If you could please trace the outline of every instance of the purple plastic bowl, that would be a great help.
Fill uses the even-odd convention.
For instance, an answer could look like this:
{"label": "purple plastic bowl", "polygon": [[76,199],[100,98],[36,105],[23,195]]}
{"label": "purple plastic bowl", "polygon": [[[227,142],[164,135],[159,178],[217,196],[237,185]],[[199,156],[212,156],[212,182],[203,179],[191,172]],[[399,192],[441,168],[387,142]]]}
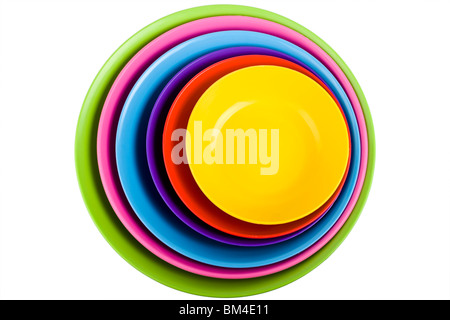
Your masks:
{"label": "purple plastic bowl", "polygon": [[158,191],[166,204],[177,217],[194,230],[207,237],[228,244],[242,246],[260,246],[278,243],[292,238],[307,230],[321,219],[331,207],[331,206],[317,219],[308,225],[301,229],[292,233],[278,237],[261,239],[253,239],[240,237],[229,234],[216,229],[206,223],[192,213],[178,196],[171,184],[165,168],[162,152],[162,139],[165,120],[173,102],[180,91],[193,77],[207,67],[222,60],[236,56],[249,55],[266,55],[281,58],[295,63],[312,72],[310,68],[306,65],[286,54],[270,49],[259,47],[233,47],[216,51],[205,55],[193,61],[178,72],[167,84],[162,90],[152,110],[147,128],[146,145],[147,160],[153,181]]}

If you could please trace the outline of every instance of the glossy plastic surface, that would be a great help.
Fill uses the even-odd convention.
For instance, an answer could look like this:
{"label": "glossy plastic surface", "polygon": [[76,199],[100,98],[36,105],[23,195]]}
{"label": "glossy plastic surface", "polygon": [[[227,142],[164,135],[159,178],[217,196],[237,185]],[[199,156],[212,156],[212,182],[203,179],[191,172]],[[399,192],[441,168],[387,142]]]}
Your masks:
{"label": "glossy plastic surface", "polygon": [[[294,70],[280,66],[260,65],[243,68],[229,73],[212,84],[198,100],[191,113],[187,128],[188,139],[179,144],[185,149],[187,161],[194,178],[202,191],[217,207],[238,219],[257,224],[284,224],[300,219],[320,208],[334,193],[344,177],[349,160],[350,140],[345,119],[338,105],[323,87],[311,78]],[[179,151],[175,145],[172,155],[172,161],[178,161]]]}
{"label": "glossy plastic surface", "polygon": [[[182,163],[175,165],[171,160],[171,152],[178,142],[171,140],[171,133],[178,128],[186,128],[190,114],[196,102],[208,87],[223,76],[237,69],[259,64],[285,65],[306,74],[319,83],[334,97],[332,93],[320,79],[310,72],[302,67],[300,62],[290,57],[269,49],[253,47],[240,47],[221,50],[211,53],[200,58],[179,71],[163,90],[160,95],[151,114],[147,134],[147,157],[151,173],[156,186],[170,208],[184,221],[197,230],[198,226],[187,220],[186,212],[188,208],[203,221],[217,229],[236,236],[250,238],[255,240],[279,242],[281,238],[290,238],[301,233],[311,226],[328,210],[339,194],[345,181],[342,181],[335,193],[320,209],[302,219],[290,223],[279,225],[260,225],[246,222],[235,218],[227,214],[214,205],[202,192],[193,178],[188,164]],[[245,55],[221,60],[226,57],[222,54],[236,50]],[[165,119],[165,134],[160,133],[160,123]],[[254,52],[270,54],[274,56],[248,55]],[[162,148],[164,160],[163,169],[159,163]],[[179,205],[177,194],[187,208]],[[209,62],[219,60],[215,64],[208,67]],[[177,104],[172,103],[177,97]],[[286,60],[279,59],[280,55]]]}
{"label": "glossy plastic surface", "polygon": [[[342,213],[350,198],[356,183],[361,156],[359,131],[354,112],[350,103],[342,88],[330,72],[316,59],[304,50],[282,39],[261,33],[244,31],[226,31],[208,34],[191,39],[173,48],[160,57],[144,72],[128,95],[118,123],[116,141],[116,157],[118,172],[123,189],[130,204],[141,221],[158,239],[174,250],[191,259],[211,265],[234,268],[247,268],[261,266],[281,261],[301,252],[319,240],[333,225]],[[351,135],[352,159],[347,180],[340,195],[330,210],[319,222],[302,234],[286,241],[269,246],[259,247],[236,247],[223,244],[200,235],[158,205],[161,200],[151,180],[145,153],[145,145],[147,125],[151,110],[162,89],[178,70],[195,59],[207,53],[224,48],[243,45],[266,47],[286,53],[309,65],[311,69],[324,79],[342,106],[348,122]]]}
{"label": "glossy plastic surface", "polygon": [[[220,297],[235,297],[252,295],[269,291],[285,285],[305,275],[327,259],[336,250],[353,228],[361,213],[367,200],[373,178],[375,159],[375,138],[373,125],[368,105],[360,86],[351,71],[339,56],[325,42],[310,31],[292,20],[268,11],[251,7],[231,5],[214,5],[187,9],[167,16],[149,25],[134,35],[111,56],[98,73],[87,94],[80,113],[77,127],[75,145],[75,164],[80,190],[90,215],[105,239],[123,258],[138,270],[156,281],[178,290],[198,295]],[[97,163],[97,132],[101,111],[112,85],[126,64],[130,62],[134,55],[149,42],[173,28],[186,29],[184,24],[208,21],[217,18],[226,18],[231,15],[238,16],[244,19],[265,21],[290,31],[306,41],[309,51],[328,67],[344,87],[355,109],[362,139],[362,159],[357,186],[351,200],[344,213],[330,231],[318,242],[298,256],[298,260],[291,259],[291,268],[269,275],[253,268],[246,273],[241,269],[237,275],[227,274],[228,270],[197,264],[181,258],[171,260],[175,267],[156,256],[162,253],[167,258],[179,257],[177,254],[154,240],[155,255],[151,254],[124,226],[114,210],[110,198],[106,196]],[[256,277],[266,275],[262,278],[228,280],[216,279],[209,277]],[[249,22],[249,28],[256,24]],[[199,270],[191,266],[200,266]],[[194,275],[201,270],[201,275]]]}

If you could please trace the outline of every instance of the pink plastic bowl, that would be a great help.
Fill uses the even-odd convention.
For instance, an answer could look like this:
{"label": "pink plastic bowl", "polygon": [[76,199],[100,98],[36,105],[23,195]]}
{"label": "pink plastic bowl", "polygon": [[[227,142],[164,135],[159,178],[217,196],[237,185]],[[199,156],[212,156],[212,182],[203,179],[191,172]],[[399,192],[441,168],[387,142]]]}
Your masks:
{"label": "pink plastic bowl", "polygon": [[[367,133],[364,116],[358,98],[346,76],[332,58],[325,53],[320,47],[303,35],[291,29],[276,23],[262,19],[244,16],[218,16],[197,20],[181,25],[170,30],[153,40],[140,50],[127,64],[122,70],[114,82],[106,99],[99,122],[97,141],[97,152],[100,175],[107,197],[120,220],[129,232],[146,248],[155,255],[169,263],[186,271],[205,276],[227,279],[240,279],[264,276],[284,270],[305,260],[319,250],[335,235],[345,222],[351,213],[359,197],[366,173],[368,152]],[[151,234],[134,213],[121,187],[114,156],[116,129],[122,108],[129,92],[142,73],[160,56],[173,47],[191,38],[210,33],[229,30],[244,30],[264,33],[284,39],[306,50],[326,66],[339,82],[346,93],[353,107],[358,123],[361,140],[361,162],[358,178],[354,192],[346,208],[334,226],[316,243],[304,251],[290,258],[271,265],[253,268],[241,268],[237,269],[216,267],[204,264],[187,258],[167,247]]]}

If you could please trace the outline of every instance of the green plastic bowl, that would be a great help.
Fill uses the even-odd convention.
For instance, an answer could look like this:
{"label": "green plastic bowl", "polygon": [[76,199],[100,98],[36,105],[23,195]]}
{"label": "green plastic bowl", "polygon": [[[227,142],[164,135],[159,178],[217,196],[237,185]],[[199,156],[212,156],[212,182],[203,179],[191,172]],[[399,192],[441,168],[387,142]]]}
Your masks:
{"label": "green plastic bowl", "polygon": [[[262,9],[237,5],[209,5],[179,11],[154,22],[138,32],[128,40],[108,59],[95,78],[85,98],[78,121],[75,143],[75,163],[79,185],[86,206],[94,222],[105,239],[125,260],[145,275],[167,286],[183,292],[202,296],[227,298],[248,296],[268,292],[293,282],[311,271],[328,258],[344,240],[355,224],[366,202],[373,178],[375,158],[375,141],[373,123],[365,97],[357,81],[350,70],[338,55],[322,40],[310,31],[298,24],[280,15]],[[286,270],[262,277],[247,279],[220,279],[201,276],[180,269],[169,264],[152,254],[137,241],[121,223],[110,205],[103,188],[98,168],[96,148],[97,129],[104,101],[116,77],[129,60],[146,44],[163,33],[179,25],[198,19],[225,15],[237,15],[254,17],[269,20],[288,27],[306,36],[322,48],[337,63],[349,80],[357,95],[364,113],[368,137],[368,161],[366,174],[361,194],[351,215],[335,236],[322,248],[306,260]]]}

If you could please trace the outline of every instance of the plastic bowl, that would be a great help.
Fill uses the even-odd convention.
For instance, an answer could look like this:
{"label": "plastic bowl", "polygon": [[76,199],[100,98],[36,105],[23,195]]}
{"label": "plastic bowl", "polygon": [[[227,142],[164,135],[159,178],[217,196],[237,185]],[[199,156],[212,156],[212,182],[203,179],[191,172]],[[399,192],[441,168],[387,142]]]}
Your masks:
{"label": "plastic bowl", "polygon": [[[138,270],[154,280],[174,289],[193,294],[212,297],[237,297],[258,294],[279,288],[304,276],[328,258],[339,246],[353,228],[359,217],[367,200],[373,178],[375,158],[375,140],[373,124],[367,102],[357,81],[347,66],[332,48],[306,28],[287,18],[265,10],[251,7],[232,5],[215,5],[188,9],[167,16],[149,25],[134,35],[111,56],[100,70],[87,94],[80,113],[76,132],[75,147],[75,164],[80,190],[91,218],[107,241],[121,256]],[[178,259],[179,255],[158,242],[153,236],[149,236],[154,242],[155,255],[151,254],[125,227],[122,219],[117,215],[110,195],[106,195],[97,163],[97,132],[101,111],[113,83],[136,53],[149,42],[173,28],[184,29],[184,24],[197,22],[208,19],[227,17],[231,15],[239,15],[243,18],[273,20],[268,22],[286,28],[308,41],[310,46],[309,51],[330,69],[344,87],[356,111],[362,139],[362,161],[357,186],[350,202],[342,216],[325,237],[297,257],[301,256],[291,268],[269,275],[257,271],[246,275],[242,269],[236,277],[242,276],[246,279],[224,280],[213,277],[234,277],[227,274],[228,269],[210,267],[201,264],[191,263],[198,268],[192,268],[188,260]],[[175,267],[159,258],[159,254],[164,254]],[[261,278],[250,277],[268,275]]]}
{"label": "plastic bowl", "polygon": [[[334,97],[315,80],[294,68],[272,64],[260,64],[237,68],[210,82],[198,99],[193,99],[191,95],[181,93],[174,102],[174,106],[180,103],[184,106],[195,100],[187,126],[167,133],[176,143],[166,158],[166,164],[183,161],[188,165],[193,176],[199,187],[210,200],[225,212],[238,219],[259,225],[277,225],[293,222],[305,217],[318,210],[332,197],[344,178],[349,163],[350,139],[348,127],[342,111]],[[209,73],[222,72],[217,64],[209,69]],[[190,139],[178,137],[181,133],[188,135]],[[240,58],[226,60],[232,63]],[[194,81],[189,86],[198,86]],[[185,151],[181,158],[180,151]]]}
{"label": "plastic bowl", "polygon": [[[211,265],[233,268],[246,268],[262,266],[286,259],[306,249],[319,239],[332,227],[344,210],[351,196],[357,180],[360,163],[360,139],[357,121],[351,105],[342,88],[327,68],[307,52],[291,43],[279,38],[262,33],[243,31],[224,31],[204,35],[189,40],[171,49],[155,61],[141,76],[131,91],[125,103],[118,123],[116,141],[116,159],[119,176],[123,189],[132,208],[143,223],[160,241],[188,258]],[[305,232],[291,239],[270,246],[254,247],[237,247],[219,243],[199,234],[180,221],[166,208],[161,208],[161,202],[150,175],[145,154],[145,142],[148,121],[151,110],[161,90],[180,68],[204,54],[224,48],[244,45],[259,46],[278,50],[290,55],[309,65],[311,69],[323,78],[328,87],[332,90],[342,107],[348,122],[351,135],[352,159],[347,180],[341,193],[331,209],[319,222]]]}
{"label": "plastic bowl", "polygon": [[[187,164],[174,165],[170,159],[170,152],[176,143],[171,141],[170,132],[178,128],[185,128],[191,111],[196,101],[208,86],[222,76],[235,69],[257,64],[264,64],[273,61],[280,61],[280,58],[250,55],[242,56],[221,60],[223,53],[237,51],[243,53],[261,52],[268,54],[281,55],[275,51],[261,48],[244,47],[225,49],[214,52],[199,59],[182,69],[168,84],[159,97],[151,114],[147,134],[147,156],[153,179],[157,188],[168,205],[183,221],[183,216],[188,214],[182,206],[177,205],[178,199],[177,195],[173,195],[174,189],[185,205],[196,215],[208,224],[221,231],[241,237],[271,241],[277,240],[297,235],[313,225],[329,208],[335,200],[342,188],[346,175],[335,193],[324,206],[313,214],[292,223],[277,225],[261,225],[249,223],[233,217],[227,214],[215,206],[202,192],[195,182]],[[186,98],[178,102],[178,106],[172,105],[176,94],[183,88],[182,84],[195,75],[194,69],[199,69],[205,67],[211,58],[216,58],[220,61],[215,66],[216,72],[211,72],[211,66],[199,73],[195,78],[196,84],[184,88]],[[332,94],[319,78],[299,65],[294,60],[288,64],[311,77],[320,83]],[[158,123],[165,118],[170,107],[170,111],[165,121],[166,133],[161,137],[162,133]],[[160,167],[159,160],[161,147],[165,160],[167,171]],[[170,183],[166,182],[170,178]]]}

